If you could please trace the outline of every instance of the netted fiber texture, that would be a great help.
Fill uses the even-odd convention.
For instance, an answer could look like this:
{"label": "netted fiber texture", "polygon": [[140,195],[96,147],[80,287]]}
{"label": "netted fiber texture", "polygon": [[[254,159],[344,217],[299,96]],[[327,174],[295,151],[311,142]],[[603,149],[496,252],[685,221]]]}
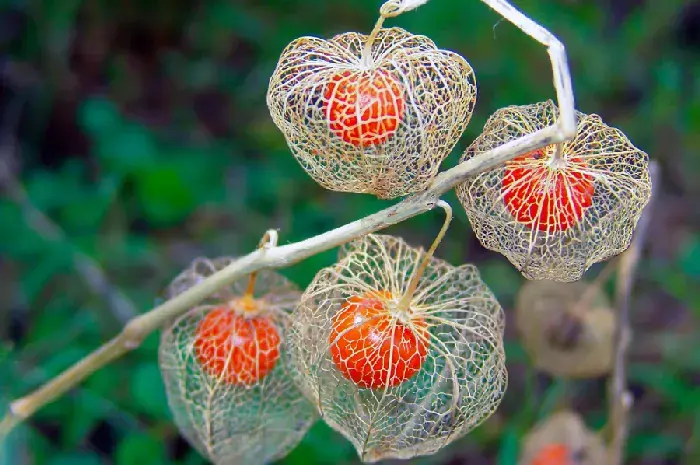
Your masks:
{"label": "netted fiber texture", "polygon": [[[298,302],[301,293],[293,284],[280,275],[271,271],[262,271],[257,275],[253,302],[240,300],[245,293],[248,277],[237,281],[163,328],[159,350],[159,360],[169,403],[175,422],[183,435],[200,453],[217,465],[266,464],[284,456],[298,444],[317,417],[314,409],[292,382],[284,343],[289,323],[289,313]],[[169,289],[169,298],[179,294],[232,262],[232,258],[198,259],[174,280]],[[258,337],[251,342],[245,342],[251,333]]]}
{"label": "netted fiber texture", "polygon": [[568,378],[591,378],[605,375],[612,369],[614,350],[614,335],[616,324],[615,315],[607,298],[600,289],[584,282],[566,283],[540,280],[526,282],[519,292],[516,300],[515,313],[515,323],[525,349],[532,360],[535,367],[554,376]]}
{"label": "netted fiber texture", "polygon": [[367,60],[361,55],[368,36],[353,32],[340,34],[329,40],[311,37],[298,38],[286,47],[270,80],[267,101],[272,118],[283,134],[293,154],[310,176],[325,188],[337,191],[373,194],[381,198],[391,198],[424,190],[437,173],[440,163],[449,154],[464,130],[472,114],[476,96],[475,76],[470,66],[459,54],[439,49],[428,37],[412,34],[400,28],[380,29]]}
{"label": "netted fiber texture", "polygon": [[[292,363],[295,367],[295,380],[306,394],[317,405],[323,419],[353,443],[362,461],[371,462],[391,458],[407,459],[415,456],[431,454],[470,431],[495,411],[505,391],[507,382],[503,346],[504,313],[472,264],[456,267],[432,257],[408,308],[402,310],[398,304],[406,290],[412,273],[424,256],[423,250],[411,247],[398,237],[370,235],[342,247],[338,264],[320,271],[306,290],[294,314],[289,339]],[[350,305],[357,305],[358,296],[364,296],[366,313],[358,312],[346,319],[338,319]]]}
{"label": "netted fiber texture", "polygon": [[[651,194],[647,154],[634,147],[623,133],[604,124],[600,117],[577,112],[577,130],[575,138],[561,146],[564,159],[561,165],[554,161],[555,146],[551,146],[523,155],[499,167],[471,178],[457,187],[456,191],[477,237],[486,248],[502,253],[529,279],[547,279],[559,281],[577,281],[591,265],[624,251],[629,245],[633,231]],[[530,105],[509,107],[499,110],[489,118],[482,133],[463,154],[462,161],[553,124],[559,111],[552,101]]]}
{"label": "netted fiber texture", "polygon": [[[525,436],[521,450],[521,455],[517,465],[604,465],[607,461],[607,453],[605,445],[601,437],[588,429],[580,416],[572,411],[562,411],[554,414],[537,425]],[[568,452],[568,461],[555,462],[542,460],[545,448],[549,448],[553,446],[564,446]]]}

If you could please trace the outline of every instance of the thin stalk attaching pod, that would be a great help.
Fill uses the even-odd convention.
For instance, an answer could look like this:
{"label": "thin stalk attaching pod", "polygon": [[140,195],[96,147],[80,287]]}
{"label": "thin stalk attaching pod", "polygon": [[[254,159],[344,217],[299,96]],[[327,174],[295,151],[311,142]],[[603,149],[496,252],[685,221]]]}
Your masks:
{"label": "thin stalk attaching pod", "polygon": [[[278,234],[277,230],[269,229],[265,233],[261,239],[257,248],[258,249],[267,249],[272,248],[277,246],[278,238]],[[250,274],[245,294],[243,298],[247,300],[252,300],[254,292],[256,277],[257,279],[257,271],[255,271]]]}
{"label": "thin stalk attaching pod", "polygon": [[388,0],[380,7],[380,15],[376,23],[365,44],[362,54],[362,58],[363,64],[369,68],[373,64],[371,56],[371,48],[378,34],[381,29],[385,19],[395,17],[403,13],[414,9],[421,5],[425,4],[429,0]]}
{"label": "thin stalk attaching pod", "polygon": [[439,199],[436,205],[445,211],[445,219],[442,227],[429,249],[424,256],[420,264],[415,270],[406,290],[397,307],[402,310],[408,310],[416,290],[419,282],[435,251],[441,242],[449,227],[453,216],[451,206],[446,202]]}
{"label": "thin stalk attaching pod", "polygon": [[425,4],[430,0],[389,0],[384,3],[380,9],[380,14],[387,18],[392,18],[398,16],[403,13],[415,9],[420,6]]}
{"label": "thin stalk attaching pod", "polygon": [[620,256],[616,256],[608,262],[593,280],[588,285],[586,289],[579,298],[578,302],[568,309],[569,314],[576,317],[583,318],[596,299],[603,291],[603,287],[609,280],[617,269],[617,263]]}
{"label": "thin stalk attaching pod", "polygon": [[554,145],[553,150],[553,155],[551,160],[550,165],[552,169],[564,169],[566,166],[566,158],[564,152],[564,143],[559,143]]}

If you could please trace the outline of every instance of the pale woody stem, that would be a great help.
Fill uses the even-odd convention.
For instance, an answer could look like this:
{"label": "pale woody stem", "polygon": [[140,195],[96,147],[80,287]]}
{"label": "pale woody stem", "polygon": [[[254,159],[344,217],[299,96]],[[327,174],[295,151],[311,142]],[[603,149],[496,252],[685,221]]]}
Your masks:
{"label": "pale woody stem", "polygon": [[564,168],[565,164],[565,160],[563,147],[563,143],[554,145],[553,156],[553,161],[552,165],[556,167]]}
{"label": "pale woody stem", "polygon": [[[624,460],[624,453],[628,432],[628,417],[632,402],[632,395],[628,391],[626,378],[627,354],[631,340],[631,333],[629,317],[630,298],[635,275],[644,242],[651,220],[655,194],[652,190],[652,195],[637,225],[634,237],[629,247],[620,257],[618,261],[618,273],[616,287],[616,294],[617,324],[615,336],[615,351],[613,369],[609,382],[609,421],[611,436],[608,457],[608,465],[621,465]],[[656,162],[650,161],[649,167],[652,189],[657,186],[660,177],[659,168]]]}

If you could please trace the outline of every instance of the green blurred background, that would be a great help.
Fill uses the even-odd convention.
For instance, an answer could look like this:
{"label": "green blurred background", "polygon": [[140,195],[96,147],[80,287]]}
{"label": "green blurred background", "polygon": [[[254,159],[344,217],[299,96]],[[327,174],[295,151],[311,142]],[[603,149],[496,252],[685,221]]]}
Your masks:
{"label": "green blurred background", "polygon": [[[317,186],[295,162],[264,105],[268,79],[285,44],[302,35],[328,36],[349,30],[370,31],[380,4],[377,0],[324,1],[320,0],[114,0],[0,0],[0,407],[52,377],[117,333],[126,320],[160,302],[165,285],[196,256],[240,255],[252,250],[266,228],[280,228],[281,244],[301,240],[391,205],[368,196],[328,192]],[[663,171],[657,206],[634,293],[632,319],[635,335],[628,378],[635,398],[627,463],[700,465],[700,340],[696,323],[700,315],[700,77],[700,3],[677,0],[519,0],[516,5],[559,36],[567,46],[579,110],[599,114],[659,162]],[[158,335],[151,335],[142,347],[91,377],[77,389],[41,411],[13,434],[4,452],[8,464],[90,465],[95,464],[204,464],[180,437],[169,416],[156,358]],[[499,107],[554,98],[546,50],[476,0],[435,0],[389,23],[429,36],[441,47],[464,54],[475,69],[479,88],[476,112],[462,140],[443,166],[453,166],[464,147],[477,136],[487,117]],[[533,372],[510,324],[507,344],[510,384],[501,409],[479,429],[436,455],[413,463],[514,465],[521,438],[533,424],[563,404],[581,410],[591,428],[605,424],[605,380],[567,383]],[[458,216],[437,254],[453,263],[475,262],[509,314],[523,278],[499,255],[484,250],[475,239],[453,193],[447,195]],[[283,464],[358,463],[348,442],[319,422]],[[443,220],[435,211],[387,230],[417,245],[428,246]],[[282,271],[303,287],[320,268],[334,262],[334,250]]]}

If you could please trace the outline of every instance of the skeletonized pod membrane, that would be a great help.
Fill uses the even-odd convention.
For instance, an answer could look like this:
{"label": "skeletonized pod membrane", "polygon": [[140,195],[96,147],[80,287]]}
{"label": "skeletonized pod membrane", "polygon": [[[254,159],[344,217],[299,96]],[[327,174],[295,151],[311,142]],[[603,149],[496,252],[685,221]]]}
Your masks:
{"label": "skeletonized pod membrane", "polygon": [[[341,248],[340,261],[335,265],[321,270],[304,293],[293,315],[293,323],[288,339],[296,381],[305,394],[317,405],[323,419],[352,442],[363,462],[371,462],[391,458],[405,459],[433,453],[470,431],[493,413],[499,404],[507,384],[503,346],[504,315],[501,308],[473,265],[454,266],[426,254],[422,249],[410,247],[402,239],[383,235],[368,235]],[[412,280],[417,267],[425,266],[417,281]],[[415,292],[406,294],[413,281]]]}
{"label": "skeletonized pod membrane", "polygon": [[370,36],[353,32],[343,33],[328,40],[304,36],[289,44],[282,53],[269,84],[267,102],[273,121],[282,132],[293,154],[307,173],[323,187],[337,191],[373,194],[381,198],[392,198],[424,190],[436,175],[442,161],[451,151],[471,118],[476,98],[476,86],[473,70],[464,58],[455,53],[439,49],[428,37],[412,34],[400,28],[379,28]]}
{"label": "skeletonized pod membrane", "polygon": [[[476,235],[484,247],[501,253],[529,279],[546,279],[560,281],[577,281],[590,266],[620,253],[629,246],[634,229],[651,195],[651,186],[647,154],[633,146],[622,132],[605,124],[598,116],[577,112],[577,131],[573,140],[562,144],[549,146],[524,154],[501,166],[472,177],[455,189]],[[489,118],[482,133],[463,154],[462,161],[553,124],[559,111],[552,101],[530,105],[512,106],[499,110]]]}
{"label": "skeletonized pod membrane", "polygon": [[524,438],[518,465],[600,465],[607,462],[607,449],[600,435],[589,430],[580,416],[572,411],[562,411],[554,414],[535,426]]}
{"label": "skeletonized pod membrane", "polygon": [[524,348],[532,360],[535,367],[554,376],[566,378],[593,378],[605,375],[612,369],[614,353],[614,336],[616,325],[615,314],[605,294],[595,285],[582,282],[566,283],[542,280],[526,281],[518,294],[515,307],[515,323]]}
{"label": "skeletonized pod membrane", "polygon": [[[159,361],[169,403],[175,422],[183,435],[201,454],[216,464],[266,464],[283,457],[298,444],[317,417],[314,408],[291,381],[285,342],[290,321],[289,313],[299,301],[300,291],[283,276],[271,271],[262,271],[211,296],[203,303],[177,318],[163,329],[159,350]],[[169,297],[173,297],[231,263],[233,258],[198,259],[174,280],[169,289]]]}

